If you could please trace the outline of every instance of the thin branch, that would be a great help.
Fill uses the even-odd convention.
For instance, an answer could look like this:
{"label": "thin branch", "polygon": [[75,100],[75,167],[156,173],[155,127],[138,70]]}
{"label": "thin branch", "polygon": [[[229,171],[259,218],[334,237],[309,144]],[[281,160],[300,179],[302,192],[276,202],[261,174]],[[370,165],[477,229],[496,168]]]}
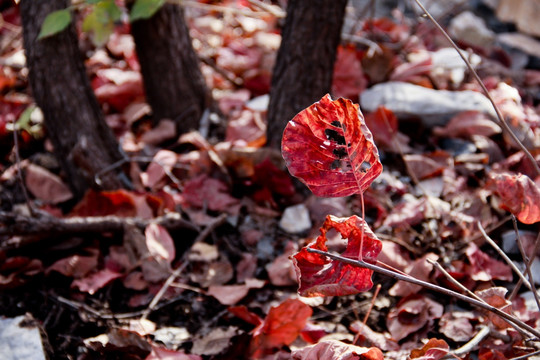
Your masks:
{"label": "thin branch", "polygon": [[434,266],[453,284],[471,297],[479,301],[484,302],[486,302],[484,300],[479,297],[473,292],[468,289],[460,283],[449,273],[443,268],[441,264],[428,258],[426,261]]}
{"label": "thin branch", "polygon": [[511,137],[525,154],[530,161],[537,174],[540,175],[540,167],[530,152],[514,133],[509,126],[500,110],[495,103],[493,98],[480,78],[478,74],[474,69],[470,62],[458,47],[449,35],[427,10],[419,0],[414,0],[426,15],[443,35],[451,45],[458,53],[477,82],[478,82],[486,96],[491,103],[495,111],[500,124],[503,128]]}
{"label": "thin branch", "polygon": [[17,130],[15,117],[12,121],[13,125],[12,132],[13,132],[14,152],[17,170],[17,178],[19,182],[29,211],[32,216],[36,216],[36,213],[34,209],[30,200],[22,174],[22,169],[20,156],[19,151],[19,147]]}
{"label": "thin branch", "polygon": [[538,355],[540,355],[540,350],[538,350],[531,353],[524,355],[516,357],[509,359],[510,360],[524,360],[528,359],[533,356]]}
{"label": "thin branch", "polygon": [[[148,316],[155,308],[167,290],[176,279],[188,265],[187,258],[189,251],[185,251],[180,261],[180,265],[172,272],[148,306],[144,311],[140,319],[146,319]],[[212,221],[197,237],[193,242],[192,246],[197,243],[203,241],[207,237],[219,226],[225,222],[227,216],[226,214],[222,214]]]}
{"label": "thin branch", "polygon": [[195,231],[200,231],[197,226],[185,219],[183,219],[179,213],[168,213],[162,216],[150,219],[144,219],[136,217],[125,217],[111,216],[59,218],[52,216],[42,216],[35,218],[19,214],[11,213],[0,211],[0,224],[3,225],[0,229],[0,236],[5,235],[46,235],[70,233],[84,233],[119,232],[124,230],[124,226],[128,224],[134,225],[139,228],[144,228],[152,223],[156,223],[168,229],[176,229],[183,228]]}
{"label": "thin branch", "polygon": [[517,267],[514,263],[504,252],[488,235],[485,231],[480,222],[478,220],[477,225],[484,238],[497,252],[513,270],[529,290],[533,290],[532,289],[531,283],[527,280],[523,274]]}
{"label": "thin branch", "polygon": [[390,277],[395,279],[404,281],[421,286],[427,289],[441,293],[445,295],[454,297],[465,302],[491,312],[501,317],[508,322],[517,326],[533,335],[538,339],[540,339],[540,332],[534,328],[513,316],[504,312],[497,308],[485,303],[448,289],[420,280],[409,275],[403,275],[376,265],[348,258],[311,248],[307,247],[307,252],[316,253],[320,255],[358,267],[363,267]]}
{"label": "thin branch", "polygon": [[482,340],[488,336],[490,332],[490,328],[487,326],[481,326],[480,330],[477,333],[472,339],[462,346],[446,355],[442,359],[456,358],[454,357],[464,355],[472,351]]}

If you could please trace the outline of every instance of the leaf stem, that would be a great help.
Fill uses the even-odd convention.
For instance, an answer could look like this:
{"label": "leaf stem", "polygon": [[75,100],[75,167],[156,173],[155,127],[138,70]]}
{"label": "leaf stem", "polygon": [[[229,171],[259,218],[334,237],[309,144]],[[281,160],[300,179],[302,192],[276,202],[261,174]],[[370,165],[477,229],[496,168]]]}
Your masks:
{"label": "leaf stem", "polygon": [[535,336],[538,339],[540,339],[540,332],[517,318],[498,309],[490,305],[446,288],[420,280],[409,275],[403,275],[363,261],[348,258],[311,248],[307,247],[308,252],[314,253],[355,266],[369,269],[373,271],[390,277],[395,279],[404,281],[421,286],[427,289],[441,293],[445,295],[454,297],[470,304],[491,312],[501,317],[510,323],[514,324],[524,330]]}

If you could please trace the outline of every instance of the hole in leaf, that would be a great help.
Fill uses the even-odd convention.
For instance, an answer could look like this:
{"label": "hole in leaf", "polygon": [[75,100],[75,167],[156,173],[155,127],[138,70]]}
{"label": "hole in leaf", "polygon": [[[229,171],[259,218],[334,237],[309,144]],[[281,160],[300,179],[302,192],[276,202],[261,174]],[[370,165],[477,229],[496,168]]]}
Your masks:
{"label": "hole in leaf", "polygon": [[363,172],[367,172],[371,167],[371,164],[369,162],[365,161],[361,164],[360,170]]}
{"label": "hole in leaf", "polygon": [[344,136],[340,135],[336,130],[330,129],[325,129],[325,134],[328,140],[334,141],[335,142],[339,145],[345,145],[346,143]]}
{"label": "hole in leaf", "polygon": [[333,150],[333,154],[340,159],[342,159],[346,157],[347,156],[347,152],[345,148],[343,148],[339,147],[341,148],[336,148]]}
{"label": "hole in leaf", "polygon": [[331,126],[332,125],[336,127],[341,127],[341,123],[337,120],[335,120],[331,122]]}

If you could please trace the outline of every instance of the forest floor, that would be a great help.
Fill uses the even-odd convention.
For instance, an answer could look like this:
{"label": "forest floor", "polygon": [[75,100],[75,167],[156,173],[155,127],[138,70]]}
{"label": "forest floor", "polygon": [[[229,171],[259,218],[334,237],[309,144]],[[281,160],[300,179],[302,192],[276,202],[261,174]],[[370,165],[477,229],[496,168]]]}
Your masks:
{"label": "forest floor", "polygon": [[[539,350],[538,338],[531,340],[499,318],[460,300],[374,273],[372,289],[356,295],[299,298],[297,274],[290,257],[316,238],[327,215],[343,217],[362,214],[364,200],[365,220],[384,245],[378,260],[421,280],[459,291],[435,263],[489,304],[502,309],[539,331],[540,313],[531,291],[523,286],[496,249],[501,248],[521,270],[526,266],[520,250],[531,260],[533,274],[540,274],[537,221],[540,211],[539,175],[521,148],[498,123],[487,98],[469,105],[470,90],[483,97],[481,88],[444,37],[416,8],[349,7],[334,73],[332,96],[359,102],[378,147],[384,171],[362,196],[317,198],[290,177],[279,151],[265,147],[265,120],[271,74],[285,13],[278,5],[229,0],[220,2],[185,2],[196,50],[202,61],[203,73],[222,114],[210,114],[196,132],[174,136],[174,124],[166,118],[153,127],[129,26],[118,26],[103,47],[95,47],[89,33],[79,35],[91,82],[109,124],[138,175],[134,177],[135,191],[88,192],[82,200],[74,201],[44,131],[42,114],[34,107],[28,83],[18,9],[9,1],[0,1],[0,157],[0,343],[6,319],[23,315],[41,330],[46,355],[53,359],[284,359],[379,359],[378,348],[386,359],[439,359],[445,356],[487,360],[516,358]],[[514,24],[483,4],[471,9],[488,22],[467,12],[469,3],[432,9],[473,64],[507,122],[538,163],[540,144],[540,42],[534,38],[535,30],[516,16]],[[335,232],[327,234],[330,249],[340,252],[346,243]],[[14,147],[13,123],[19,140]],[[403,97],[392,97],[399,88]],[[498,246],[489,245],[488,235]]]}

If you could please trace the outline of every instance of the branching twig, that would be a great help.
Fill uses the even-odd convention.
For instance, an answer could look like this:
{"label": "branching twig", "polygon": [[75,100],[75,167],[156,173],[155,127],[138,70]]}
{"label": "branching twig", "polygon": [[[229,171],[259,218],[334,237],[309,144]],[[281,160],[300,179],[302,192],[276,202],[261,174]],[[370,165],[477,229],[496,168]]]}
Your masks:
{"label": "branching twig", "polygon": [[366,268],[398,280],[402,280],[414,284],[419,285],[427,289],[441,293],[445,295],[454,297],[470,304],[491,312],[499,316],[508,322],[517,326],[533,335],[538,339],[540,339],[540,332],[534,328],[513,316],[504,312],[497,308],[485,303],[456,292],[434,284],[429,283],[407,275],[403,275],[376,265],[361,261],[348,258],[311,248],[307,247],[307,252],[316,253],[354,266]]}
{"label": "branching twig", "polygon": [[486,96],[492,104],[500,124],[503,128],[511,137],[525,154],[530,161],[537,174],[540,175],[540,167],[530,152],[514,133],[509,126],[500,110],[478,74],[474,69],[470,62],[458,47],[449,35],[423,5],[419,0],[414,0],[426,15],[443,35],[451,45],[458,53],[475,79],[479,84]]}

